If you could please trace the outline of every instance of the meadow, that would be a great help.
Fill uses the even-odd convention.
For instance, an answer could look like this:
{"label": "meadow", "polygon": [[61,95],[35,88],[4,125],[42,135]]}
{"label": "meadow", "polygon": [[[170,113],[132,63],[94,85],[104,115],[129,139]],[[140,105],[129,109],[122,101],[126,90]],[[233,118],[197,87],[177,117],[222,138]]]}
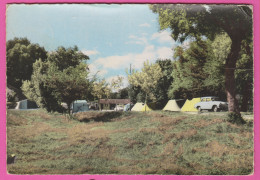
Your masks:
{"label": "meadow", "polygon": [[238,125],[226,122],[227,112],[193,114],[177,112],[164,112],[160,111],[142,112],[99,112],[93,111],[78,113],[71,119],[61,114],[56,113],[50,114],[40,109],[38,110],[25,111],[7,110],[7,155],[15,154],[17,158],[15,163],[7,165],[8,173],[13,174],[136,174],[195,175],[247,175],[253,173],[253,114],[243,114],[247,122],[245,125]]}

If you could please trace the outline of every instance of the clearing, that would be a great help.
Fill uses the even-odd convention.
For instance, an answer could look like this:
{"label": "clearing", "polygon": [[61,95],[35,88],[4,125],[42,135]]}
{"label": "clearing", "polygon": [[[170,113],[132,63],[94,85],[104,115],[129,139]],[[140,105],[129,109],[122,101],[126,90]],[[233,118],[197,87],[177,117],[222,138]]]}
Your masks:
{"label": "clearing", "polygon": [[245,175],[253,173],[253,114],[245,114],[247,117],[247,124],[243,125],[236,125],[225,121],[226,113],[217,114],[219,113],[196,114],[155,111],[149,112],[94,112],[94,111],[79,113],[70,121],[63,114],[49,114],[42,110],[25,111],[7,110],[7,151],[8,155],[15,154],[17,158],[16,162],[7,166],[9,174],[175,174],[190,175],[194,174],[201,175]]}

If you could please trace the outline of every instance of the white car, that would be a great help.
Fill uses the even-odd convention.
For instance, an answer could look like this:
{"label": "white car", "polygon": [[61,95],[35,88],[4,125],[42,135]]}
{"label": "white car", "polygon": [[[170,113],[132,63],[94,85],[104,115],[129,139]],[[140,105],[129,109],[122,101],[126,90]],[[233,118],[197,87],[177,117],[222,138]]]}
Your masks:
{"label": "white car", "polygon": [[218,97],[213,96],[210,96],[206,97],[201,97],[201,102],[196,103],[194,107],[199,111],[206,110],[211,110],[215,112],[222,110],[228,110],[228,103],[226,102],[220,101]]}
{"label": "white car", "polygon": [[116,105],[116,108],[115,106],[114,111],[123,111],[124,110],[124,106],[122,105]]}

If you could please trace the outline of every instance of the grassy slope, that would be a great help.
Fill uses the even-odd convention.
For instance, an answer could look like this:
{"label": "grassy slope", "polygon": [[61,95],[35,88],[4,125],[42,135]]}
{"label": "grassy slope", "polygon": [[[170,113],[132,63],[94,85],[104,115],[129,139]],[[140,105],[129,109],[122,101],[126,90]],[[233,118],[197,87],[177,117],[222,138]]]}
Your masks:
{"label": "grassy slope", "polygon": [[250,174],[253,170],[253,134],[252,121],[243,126],[234,125],[224,121],[225,115],[221,116],[215,112],[208,115],[196,114],[174,113],[155,111],[156,112],[142,113],[135,112],[123,113],[115,112],[111,113],[91,112],[81,113],[77,115],[77,120],[72,120],[68,121],[63,115],[55,114],[48,114],[41,110],[35,111],[8,111],[7,116],[7,133],[8,139],[7,148],[8,154],[15,154],[18,158],[17,162],[8,166],[8,172],[12,174],[125,174]]}

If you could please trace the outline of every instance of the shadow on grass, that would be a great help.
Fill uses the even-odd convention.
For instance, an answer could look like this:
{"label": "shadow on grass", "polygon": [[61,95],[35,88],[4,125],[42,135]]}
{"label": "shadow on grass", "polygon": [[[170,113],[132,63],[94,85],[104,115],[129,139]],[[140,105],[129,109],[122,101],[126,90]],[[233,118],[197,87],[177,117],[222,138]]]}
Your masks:
{"label": "shadow on grass", "polygon": [[114,119],[119,118],[119,117],[124,115],[126,113],[122,112],[81,112],[83,113],[79,113],[75,116],[80,122],[84,122],[87,123],[91,121],[100,122],[110,122]]}

